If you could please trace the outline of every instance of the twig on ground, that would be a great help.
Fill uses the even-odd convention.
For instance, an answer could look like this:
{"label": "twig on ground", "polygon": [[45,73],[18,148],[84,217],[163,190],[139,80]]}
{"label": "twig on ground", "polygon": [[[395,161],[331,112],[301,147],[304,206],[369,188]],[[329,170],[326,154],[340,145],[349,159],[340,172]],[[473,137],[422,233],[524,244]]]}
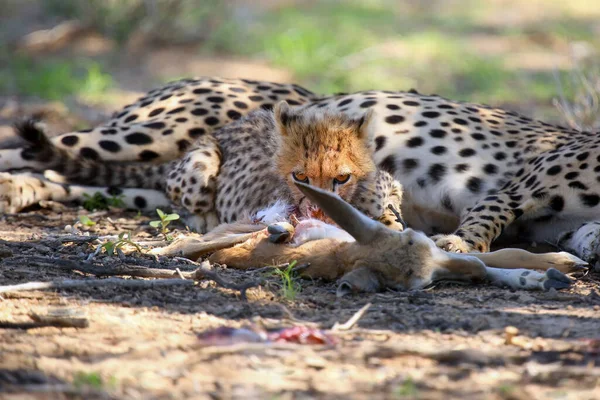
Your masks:
{"label": "twig on ground", "polygon": [[210,265],[208,261],[203,261],[201,264],[188,259],[179,257],[174,257],[177,260],[186,262],[199,267],[192,273],[197,275],[195,279],[201,279],[203,278],[211,280],[221,287],[232,290],[239,291],[242,299],[247,301],[246,292],[249,288],[260,286],[263,282],[263,280],[251,281],[240,284],[229,282],[224,279],[215,271],[209,268]]}
{"label": "twig on ground", "polygon": [[68,289],[89,287],[116,286],[130,288],[148,288],[174,286],[192,286],[196,283],[190,280],[172,279],[140,280],[113,278],[105,279],[66,280],[51,282],[31,282],[13,285],[0,286],[0,293],[52,289]]}
{"label": "twig on ground", "polygon": [[335,323],[331,330],[334,331],[346,331],[352,329],[368,310],[371,307],[372,303],[368,303],[357,311],[347,322],[343,324]]}
{"label": "twig on ground", "polygon": [[[33,256],[31,257],[17,257],[4,261],[7,263],[21,264],[25,262],[32,263],[49,264],[63,270],[74,271],[74,270],[98,276],[126,276],[146,278],[164,278],[168,279],[177,276],[177,272],[173,270],[169,269],[150,268],[142,266],[116,265],[112,266],[104,265],[98,265],[82,261],[76,261],[65,259],[60,259],[45,257]],[[195,271],[191,272],[182,272],[187,279],[195,279]]]}
{"label": "twig on ground", "polygon": [[[241,284],[235,284],[224,279],[215,271],[209,269],[207,261],[199,264],[187,259],[180,259],[199,267],[196,270],[188,272],[175,270],[122,265],[114,266],[101,266],[81,261],[80,262],[69,260],[33,256],[35,257],[16,257],[6,261],[10,263],[15,263],[32,262],[52,265],[62,269],[71,271],[76,270],[81,272],[99,276],[127,276],[149,278],[158,278],[170,280],[175,276],[178,276],[191,284],[195,283],[193,281],[206,279],[211,280],[221,287],[233,290],[240,292],[242,299],[247,300],[246,291],[250,288],[258,286],[262,284],[263,280],[246,282]],[[38,289],[35,285],[31,288],[19,289],[15,290],[9,289],[18,285],[0,287],[0,294],[4,291],[34,290]],[[39,289],[45,289],[52,288],[52,282],[45,283],[39,282],[33,282],[42,285]],[[160,282],[158,281],[132,281],[135,282]],[[60,281],[55,284],[61,284],[68,281]],[[93,283],[88,283],[87,286],[93,286]],[[182,281],[182,279],[177,279],[177,281]]]}
{"label": "twig on ground", "polygon": [[186,277],[184,276],[179,268],[176,268],[175,270],[178,275],[181,279],[186,279]]}
{"label": "twig on ground", "polygon": [[30,316],[33,322],[8,322],[4,321],[0,322],[0,328],[9,329],[30,329],[44,327],[64,327],[87,328],[89,325],[89,320],[83,315],[68,309],[64,310],[63,309],[52,311],[45,315],[43,315],[32,312]]}

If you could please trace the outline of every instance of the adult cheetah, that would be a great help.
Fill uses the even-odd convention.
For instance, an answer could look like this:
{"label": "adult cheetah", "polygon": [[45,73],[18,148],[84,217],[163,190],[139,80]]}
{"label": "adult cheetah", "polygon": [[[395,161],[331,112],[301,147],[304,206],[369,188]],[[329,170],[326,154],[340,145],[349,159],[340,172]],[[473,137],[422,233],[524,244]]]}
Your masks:
{"label": "adult cheetah", "polygon": [[[454,101],[434,95],[424,95],[412,92],[370,91],[324,97],[319,97],[297,86],[279,86],[271,83],[208,79],[182,81],[152,92],[85,137],[85,147],[74,143],[75,155],[90,158],[104,158],[108,155],[121,161],[165,161],[180,152],[177,142],[193,128],[200,140],[209,141],[215,128],[251,110],[236,108],[237,95],[261,97],[253,106],[268,108],[281,99],[295,106],[286,113],[286,120],[293,120],[312,110],[360,121],[368,110],[373,110],[366,127],[372,150],[372,157],[379,170],[391,174],[404,188],[402,207],[403,215],[410,226],[436,236],[437,244],[450,251],[488,251],[492,241],[502,234],[509,236],[514,234],[538,241],[546,240],[557,243],[591,262],[596,262],[599,253],[600,221],[600,190],[598,186],[600,171],[600,139],[596,133],[582,132],[533,120],[513,112],[481,105]],[[35,147],[0,154],[3,167],[28,166],[40,170],[47,166]],[[177,167],[189,174],[197,160],[192,151]],[[80,141],[83,135],[65,134],[53,141],[64,148],[74,135]],[[119,152],[110,152],[103,143],[108,137],[119,145]],[[184,128],[178,127],[174,122],[173,110],[189,124]],[[10,189],[19,186],[14,177],[6,176]],[[160,141],[165,131],[169,131],[176,140]],[[6,196],[11,204],[19,204],[18,194]],[[252,153],[254,142],[250,139],[241,139],[248,141],[247,152]],[[288,179],[301,179],[305,176],[295,171]],[[243,142],[233,136],[231,140],[244,149]],[[272,97],[261,95],[261,90],[270,91]],[[249,116],[247,121],[261,116]],[[244,177],[250,182],[251,173]],[[138,174],[138,182],[145,180]],[[225,118],[232,110],[231,119]]]}

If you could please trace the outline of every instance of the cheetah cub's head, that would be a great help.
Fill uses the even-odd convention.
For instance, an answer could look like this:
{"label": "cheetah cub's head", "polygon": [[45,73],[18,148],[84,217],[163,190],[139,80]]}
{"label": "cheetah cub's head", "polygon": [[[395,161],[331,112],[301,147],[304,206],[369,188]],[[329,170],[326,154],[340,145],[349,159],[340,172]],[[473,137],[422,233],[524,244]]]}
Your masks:
{"label": "cheetah cub's head", "polygon": [[368,126],[372,116],[371,110],[358,119],[339,113],[334,113],[315,108],[300,110],[292,110],[286,102],[281,102],[274,107],[274,117],[279,133],[279,146],[276,159],[278,169],[286,179],[301,214],[307,216],[314,207],[306,196],[296,187],[295,182],[305,183],[337,194],[349,202],[362,182],[375,179],[376,166],[372,158],[373,151],[368,131]]}

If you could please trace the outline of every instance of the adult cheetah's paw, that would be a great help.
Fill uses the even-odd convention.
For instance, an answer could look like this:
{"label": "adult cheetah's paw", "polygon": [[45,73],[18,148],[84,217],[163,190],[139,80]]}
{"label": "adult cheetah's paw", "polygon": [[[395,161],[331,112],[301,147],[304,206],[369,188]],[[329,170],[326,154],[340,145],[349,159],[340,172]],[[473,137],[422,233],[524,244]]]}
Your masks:
{"label": "adult cheetah's paw", "polygon": [[540,290],[561,289],[569,287],[572,284],[573,280],[557,269],[551,268],[546,271],[542,272],[526,269],[509,269],[487,268],[487,274],[492,284],[499,286],[507,286],[513,289],[528,290]]}
{"label": "adult cheetah's paw", "polygon": [[584,224],[575,231],[563,235],[563,237],[559,238],[559,247],[575,254],[588,263],[596,271],[600,271],[600,222],[596,221],[592,221]]}
{"label": "adult cheetah's paw", "polygon": [[467,253],[473,251],[470,245],[464,241],[461,237],[452,234],[450,235],[435,235],[431,237],[431,238],[439,248],[449,252],[460,253]]}

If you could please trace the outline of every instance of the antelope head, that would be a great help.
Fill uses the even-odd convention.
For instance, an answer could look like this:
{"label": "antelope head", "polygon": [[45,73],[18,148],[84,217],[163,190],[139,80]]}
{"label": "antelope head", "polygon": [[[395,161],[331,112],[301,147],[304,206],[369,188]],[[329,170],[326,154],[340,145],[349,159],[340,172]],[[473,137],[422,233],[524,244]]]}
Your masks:
{"label": "antelope head", "polygon": [[356,240],[340,249],[340,258],[344,264],[346,273],[339,282],[338,295],[359,291],[374,292],[388,288],[396,290],[414,290],[424,288],[439,280],[456,280],[467,281],[486,278],[486,265],[476,257],[464,254],[450,253],[441,250],[423,233],[409,229],[399,232],[388,228],[384,225],[367,217],[335,194],[301,183],[295,183],[298,187],[312,202],[316,204],[337,224]]}

